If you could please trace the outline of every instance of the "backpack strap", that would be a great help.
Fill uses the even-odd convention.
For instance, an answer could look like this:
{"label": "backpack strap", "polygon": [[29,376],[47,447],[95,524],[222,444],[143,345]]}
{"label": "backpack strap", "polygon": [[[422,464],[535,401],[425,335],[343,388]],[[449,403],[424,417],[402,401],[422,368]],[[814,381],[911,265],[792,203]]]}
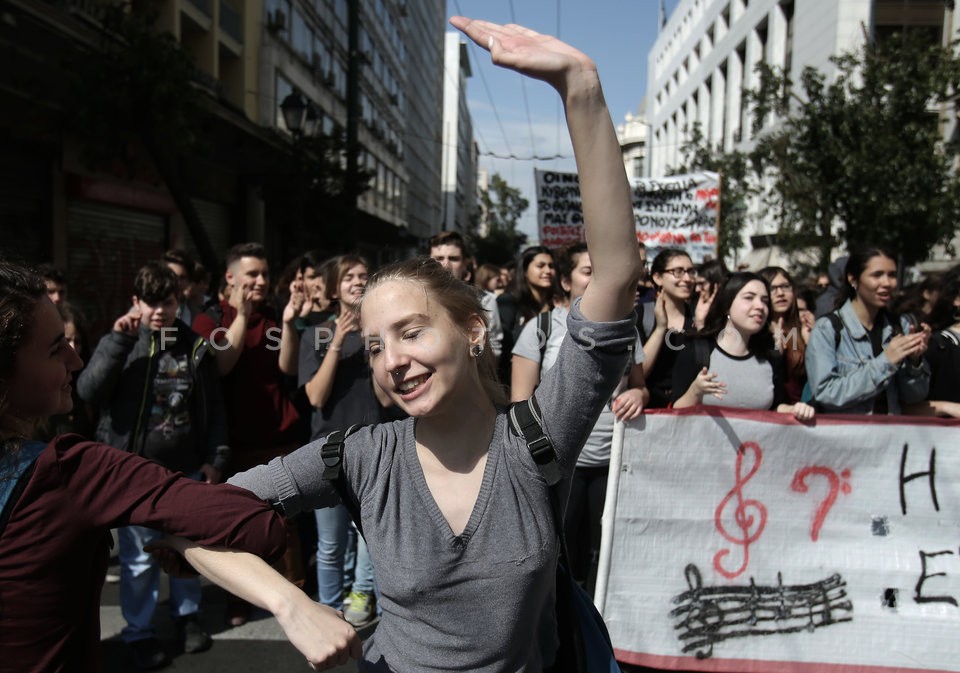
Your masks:
{"label": "backpack strap", "polygon": [[704,368],[709,369],[711,355],[713,348],[713,340],[701,337],[693,339],[694,352],[696,367],[697,374]]}
{"label": "backpack strap", "polygon": [[540,312],[537,317],[537,333],[539,346],[541,370],[542,372],[543,362],[552,328],[552,311]]}
{"label": "backpack strap", "polygon": [[349,513],[359,532],[363,536],[359,506],[350,495],[347,488],[342,468],[345,443],[346,438],[363,427],[360,423],[349,427],[345,432],[337,430],[328,434],[320,448],[320,453],[324,468],[321,477],[331,482],[341,501]]}
{"label": "backpack strap", "polygon": [[654,330],[655,326],[655,302],[645,302],[640,304],[636,307],[637,317],[637,322],[638,330],[640,334],[641,342],[645,343]]}
{"label": "backpack strap", "polygon": [[508,415],[512,432],[524,440],[539,470],[551,489],[560,481],[562,474],[556,459],[556,455],[552,444],[543,431],[540,411],[536,398],[532,396],[526,400],[511,405]]}
{"label": "backpack strap", "polygon": [[944,329],[939,333],[943,338],[951,343],[956,347],[960,347],[960,340],[956,334],[956,333],[949,329]]}
{"label": "backpack strap", "polygon": [[37,459],[48,444],[38,441],[25,441],[15,453],[5,453],[0,460],[0,535],[3,531],[15,505],[26,486],[34,470]]}

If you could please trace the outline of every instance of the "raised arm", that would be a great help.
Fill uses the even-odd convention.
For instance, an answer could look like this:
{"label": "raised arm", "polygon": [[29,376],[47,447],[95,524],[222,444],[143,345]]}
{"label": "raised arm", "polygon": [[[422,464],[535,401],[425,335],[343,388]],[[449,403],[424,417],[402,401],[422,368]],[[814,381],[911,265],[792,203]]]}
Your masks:
{"label": "raised arm", "polygon": [[583,53],[556,39],[517,25],[502,25],[456,16],[450,22],[481,47],[489,50],[494,63],[548,83],[558,92],[563,103],[578,170],[587,242],[593,264],[593,278],[579,306],[585,317],[593,321],[604,322],[622,319],[632,310],[641,268],[633,218],[631,196],[614,127],[605,103],[595,63]]}

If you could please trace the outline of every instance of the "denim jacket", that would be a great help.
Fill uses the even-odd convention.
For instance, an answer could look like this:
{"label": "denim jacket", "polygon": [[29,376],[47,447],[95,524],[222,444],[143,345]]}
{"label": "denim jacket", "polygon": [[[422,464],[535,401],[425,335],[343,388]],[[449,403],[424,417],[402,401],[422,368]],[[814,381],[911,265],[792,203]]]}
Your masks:
{"label": "denim jacket", "polygon": [[[814,399],[824,411],[832,413],[871,414],[877,394],[887,394],[889,414],[901,414],[901,403],[909,404],[926,399],[931,375],[929,365],[924,359],[918,367],[908,359],[897,365],[892,364],[883,352],[874,357],[869,334],[856,315],[849,300],[838,310],[843,326],[839,345],[835,347],[835,330],[828,316],[817,319],[806,349],[805,362],[808,379]],[[882,330],[882,346],[886,347],[894,335],[893,325],[886,321]],[[908,322],[901,318],[902,332],[908,332]]]}

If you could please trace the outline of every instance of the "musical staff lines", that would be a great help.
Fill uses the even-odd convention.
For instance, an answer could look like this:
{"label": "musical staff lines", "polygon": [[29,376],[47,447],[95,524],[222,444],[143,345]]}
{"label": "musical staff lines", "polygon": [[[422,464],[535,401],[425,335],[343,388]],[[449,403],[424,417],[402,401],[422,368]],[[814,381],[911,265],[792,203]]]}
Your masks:
{"label": "musical staff lines", "polygon": [[846,592],[846,583],[839,574],[834,574],[823,580],[809,584],[784,586],[780,572],[775,586],[758,586],[751,577],[749,585],[704,587],[700,570],[695,564],[688,564],[684,570],[689,590],[674,597],[673,602],[677,607],[670,612],[670,617],[680,620],[674,623],[674,628],[683,646],[683,653],[696,652],[696,658],[703,659],[712,657],[714,644],[736,638],[796,633],[852,621],[853,605]]}

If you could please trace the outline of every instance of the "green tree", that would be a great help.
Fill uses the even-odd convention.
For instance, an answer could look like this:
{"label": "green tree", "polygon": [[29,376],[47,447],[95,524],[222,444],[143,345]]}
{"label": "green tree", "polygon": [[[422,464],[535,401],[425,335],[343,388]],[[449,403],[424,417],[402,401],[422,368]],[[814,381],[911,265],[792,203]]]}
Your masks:
{"label": "green tree", "polygon": [[[901,253],[907,265],[927,258],[936,243],[949,243],[960,219],[960,182],[954,170],[951,150],[941,139],[935,106],[955,97],[960,81],[960,62],[952,47],[943,48],[908,32],[833,58],[838,73],[830,83],[822,73],[808,66],[801,74],[799,92],[785,74],[761,63],[758,67],[761,85],[748,96],[754,106],[754,131],[760,133],[753,157],[768,177],[765,205],[779,218],[779,241],[788,249],[818,247],[821,266],[825,267],[835,246],[868,242],[885,245]],[[783,119],[770,130],[762,130],[772,111]]]}
{"label": "green tree", "polygon": [[517,223],[529,206],[529,201],[521,195],[520,190],[510,185],[497,172],[492,176],[489,188],[481,191],[480,197],[482,208],[486,212],[488,229],[484,237],[475,237],[474,244],[479,261],[497,264],[505,264],[512,261],[527,241],[527,235],[517,231]]}
{"label": "green tree", "polygon": [[718,172],[720,179],[720,222],[718,234],[718,253],[721,260],[731,256],[743,245],[743,234],[747,221],[748,204],[750,199],[760,194],[750,157],[738,150],[726,152],[706,142],[699,122],[695,122],[687,131],[685,142],[681,146],[682,164],[667,172],[672,175],[702,171]]}

